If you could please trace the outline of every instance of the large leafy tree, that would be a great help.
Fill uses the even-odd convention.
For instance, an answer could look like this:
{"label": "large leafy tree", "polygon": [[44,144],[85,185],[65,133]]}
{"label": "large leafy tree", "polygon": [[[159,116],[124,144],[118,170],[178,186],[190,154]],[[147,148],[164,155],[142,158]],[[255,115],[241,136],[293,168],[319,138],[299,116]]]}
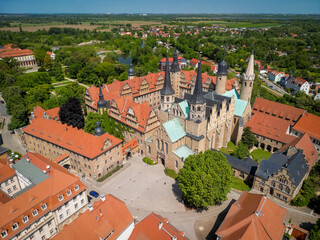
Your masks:
{"label": "large leafy tree", "polygon": [[312,240],[316,240],[320,239],[320,219],[318,219],[316,223],[311,230],[310,233],[309,239]]}
{"label": "large leafy tree", "polygon": [[241,141],[242,141],[244,145],[245,145],[250,149],[258,142],[255,136],[252,132],[250,127],[246,127],[245,129],[244,127],[244,130]]}
{"label": "large leafy tree", "polygon": [[221,202],[227,199],[227,194],[230,190],[230,186],[233,173],[231,167],[223,154],[209,150],[203,153],[201,152],[197,155],[192,155],[187,158],[182,169],[179,172],[178,178],[177,178],[179,186],[183,193],[183,199],[190,205],[199,208],[204,208]]}
{"label": "large leafy tree", "polygon": [[66,103],[60,107],[59,113],[59,117],[62,123],[66,123],[68,125],[72,125],[73,127],[77,127],[78,129],[82,129],[84,126],[84,116],[80,101],[77,98],[73,97],[66,102]]}

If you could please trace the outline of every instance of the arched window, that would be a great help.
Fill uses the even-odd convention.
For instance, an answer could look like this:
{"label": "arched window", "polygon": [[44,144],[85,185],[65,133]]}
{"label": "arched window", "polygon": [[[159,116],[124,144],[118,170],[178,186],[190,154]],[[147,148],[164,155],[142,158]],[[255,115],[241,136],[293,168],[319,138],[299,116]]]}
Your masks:
{"label": "arched window", "polygon": [[281,184],[279,184],[279,188],[278,186],[279,190],[283,191],[281,190],[283,190],[283,185]]}
{"label": "arched window", "polygon": [[170,99],[170,98],[168,96],[166,99],[168,103]]}
{"label": "arched window", "polygon": [[166,153],[167,155],[168,153],[168,143],[165,143]]}
{"label": "arched window", "polygon": [[148,153],[151,154],[151,148],[152,147],[148,146]]}
{"label": "arched window", "polygon": [[160,147],[160,143],[158,138],[157,140],[157,148],[159,151]]}
{"label": "arched window", "polygon": [[250,82],[250,87],[252,87],[252,82]]}
{"label": "arched window", "polygon": [[161,141],[161,149],[163,152],[164,148],[164,143],[162,139]]}
{"label": "arched window", "polygon": [[198,105],[198,110],[196,111],[201,111],[201,107],[199,106]]}
{"label": "arched window", "polygon": [[175,167],[178,168],[178,161],[176,159],[176,162]]}
{"label": "arched window", "polygon": [[285,188],[285,192],[289,194],[290,193],[290,189],[291,188],[287,187]]}
{"label": "arched window", "polygon": [[245,87],[247,87],[247,82],[245,82]]}

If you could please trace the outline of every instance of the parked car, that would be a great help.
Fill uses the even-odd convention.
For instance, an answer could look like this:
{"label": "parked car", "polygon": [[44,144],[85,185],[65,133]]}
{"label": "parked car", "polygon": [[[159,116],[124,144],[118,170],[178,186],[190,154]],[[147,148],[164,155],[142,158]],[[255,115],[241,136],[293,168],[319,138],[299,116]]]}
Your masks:
{"label": "parked car", "polygon": [[90,193],[89,194],[94,197],[96,198],[100,195],[95,191],[90,191]]}

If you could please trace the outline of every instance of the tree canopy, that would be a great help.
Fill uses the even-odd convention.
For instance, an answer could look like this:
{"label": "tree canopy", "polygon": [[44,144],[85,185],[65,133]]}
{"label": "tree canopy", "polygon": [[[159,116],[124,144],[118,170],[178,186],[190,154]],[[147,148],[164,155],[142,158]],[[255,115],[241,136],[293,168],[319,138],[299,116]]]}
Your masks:
{"label": "tree canopy", "polygon": [[230,186],[233,173],[231,167],[223,154],[209,150],[208,150],[203,153],[201,152],[197,155],[191,155],[185,160],[184,167],[179,172],[178,178],[177,178],[179,186],[182,191],[184,200],[191,206],[199,208],[205,208],[212,205],[217,204],[227,199],[227,195],[230,190]]}
{"label": "tree canopy", "polygon": [[250,149],[258,142],[255,136],[252,132],[250,127],[246,127],[243,132],[242,139],[241,138],[242,143],[248,147]]}
{"label": "tree canopy", "polygon": [[65,122],[67,125],[72,125],[73,127],[77,127],[78,129],[82,129],[84,126],[84,116],[80,101],[77,98],[73,97],[72,96],[66,103],[60,107],[59,113],[59,117],[61,121],[64,125]]}

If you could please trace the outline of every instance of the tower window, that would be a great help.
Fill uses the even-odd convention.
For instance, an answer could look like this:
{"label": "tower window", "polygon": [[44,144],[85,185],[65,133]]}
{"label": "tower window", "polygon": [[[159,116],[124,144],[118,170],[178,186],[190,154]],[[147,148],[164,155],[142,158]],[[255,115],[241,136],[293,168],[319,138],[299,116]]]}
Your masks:
{"label": "tower window", "polygon": [[245,82],[245,87],[247,87],[247,82]]}
{"label": "tower window", "polygon": [[170,99],[170,98],[168,96],[166,99],[168,103]]}

